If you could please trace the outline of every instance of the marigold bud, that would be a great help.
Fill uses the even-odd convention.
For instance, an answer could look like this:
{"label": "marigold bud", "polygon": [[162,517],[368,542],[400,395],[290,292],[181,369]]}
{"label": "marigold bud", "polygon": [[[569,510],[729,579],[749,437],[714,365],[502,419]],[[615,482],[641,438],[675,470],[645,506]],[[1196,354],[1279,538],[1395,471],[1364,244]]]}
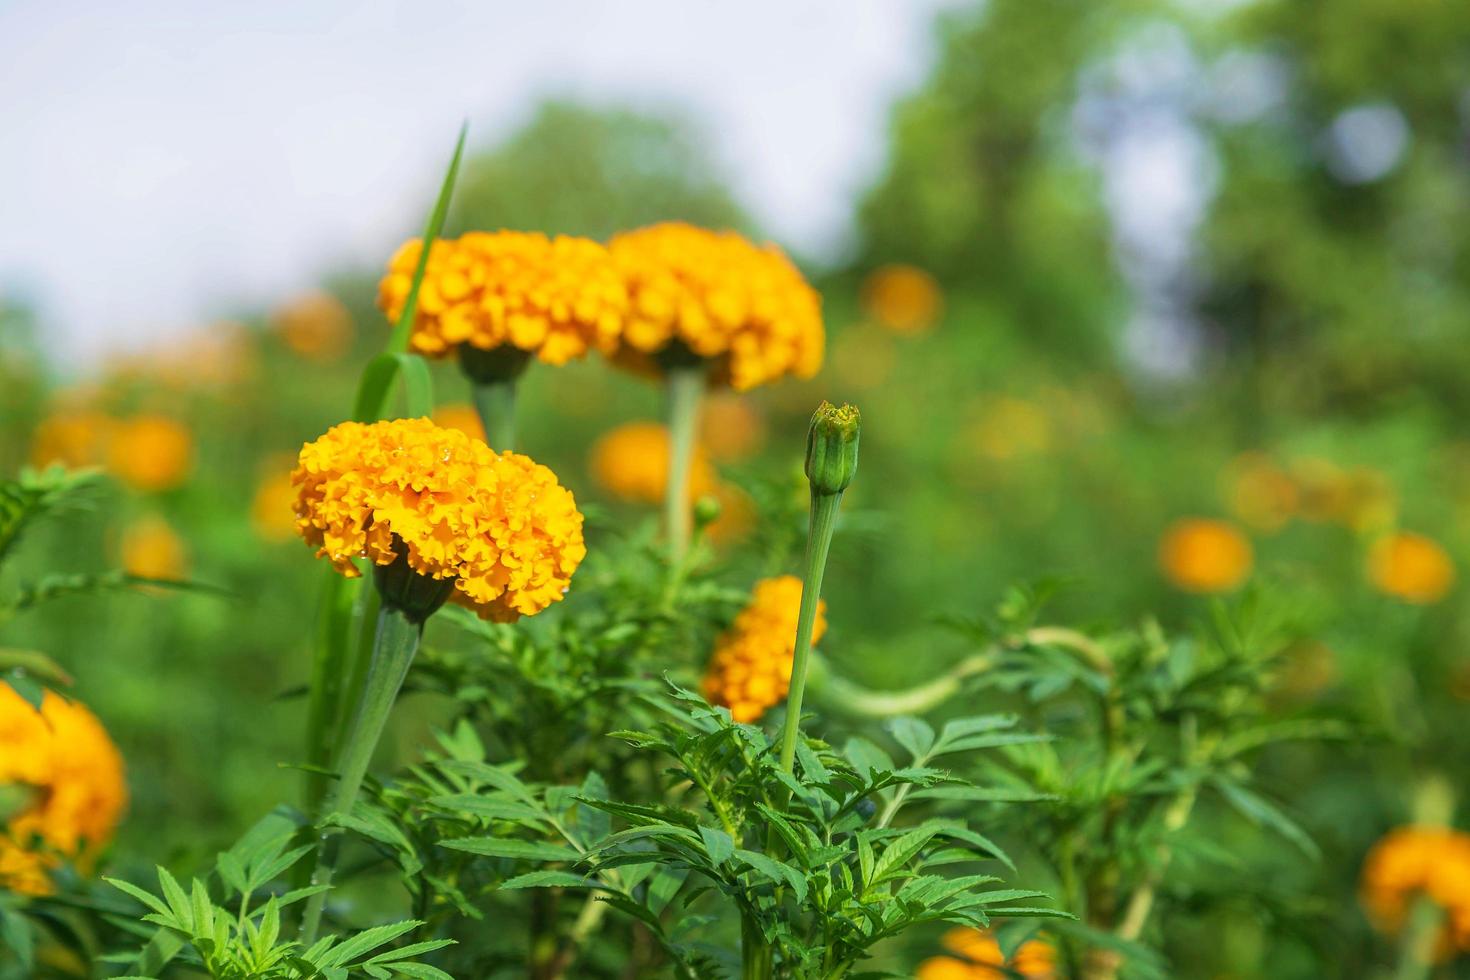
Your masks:
{"label": "marigold bud", "polygon": [[808,436],[805,471],[813,492],[820,495],[840,494],[850,485],[857,467],[860,427],[860,414],[854,406],[846,405],[839,408],[824,400],[813,416]]}

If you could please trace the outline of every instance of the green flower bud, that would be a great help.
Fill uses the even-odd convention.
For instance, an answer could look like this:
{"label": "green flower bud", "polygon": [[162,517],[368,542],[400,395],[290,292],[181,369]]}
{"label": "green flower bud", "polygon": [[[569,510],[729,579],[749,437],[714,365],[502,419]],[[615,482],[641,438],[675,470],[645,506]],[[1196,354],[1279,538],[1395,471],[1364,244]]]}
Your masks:
{"label": "green flower bud", "polygon": [[694,524],[697,528],[704,529],[718,520],[722,512],[722,506],[718,499],[710,495],[703,495],[695,503],[693,511]]}
{"label": "green flower bud", "polygon": [[805,471],[813,493],[820,495],[840,494],[851,483],[857,467],[860,426],[860,414],[854,406],[846,405],[839,408],[824,400],[813,416],[808,436]]}

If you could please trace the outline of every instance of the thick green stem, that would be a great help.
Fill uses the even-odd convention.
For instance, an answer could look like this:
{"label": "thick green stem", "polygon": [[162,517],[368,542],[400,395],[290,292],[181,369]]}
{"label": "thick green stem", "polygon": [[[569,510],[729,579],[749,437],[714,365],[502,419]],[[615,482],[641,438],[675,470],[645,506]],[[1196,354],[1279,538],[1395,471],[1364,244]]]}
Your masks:
{"label": "thick green stem", "polygon": [[1413,905],[1400,942],[1398,963],[1394,975],[1394,980],[1426,980],[1431,974],[1443,926],[1444,912],[1432,899],[1421,895]]}
{"label": "thick green stem", "polygon": [[486,443],[497,452],[513,451],[515,446],[515,415],[517,378],[513,377],[487,382],[475,381],[472,386],[474,402],[485,432]]}
{"label": "thick green stem", "polygon": [[793,657],[792,673],[780,757],[781,766],[788,773],[793,771],[796,746],[799,735],[801,714],[812,644],[812,637],[826,564],[842,493],[823,494],[813,491],[801,599]]}
{"label": "thick green stem", "polygon": [[741,914],[741,939],[742,959],[741,980],[770,980],[773,970],[771,951],[766,947],[762,933],[758,925],[749,914]]}
{"label": "thick green stem", "polygon": [[691,527],[691,503],[689,493],[689,483],[700,403],[705,385],[704,368],[701,364],[670,366],[666,372],[666,405],[670,447],[668,479],[665,495],[665,525],[672,560],[676,566],[680,563],[688,546]]}
{"label": "thick green stem", "polygon": [[[384,605],[378,614],[376,634],[365,686],[349,738],[342,751],[338,781],[328,813],[349,814],[357,799],[372,757],[417,649],[423,624],[413,621],[401,610]],[[312,885],[331,885],[336,858],[336,832],[323,830]],[[317,938],[325,905],[326,891],[310,897],[303,922],[301,940],[309,947]]]}

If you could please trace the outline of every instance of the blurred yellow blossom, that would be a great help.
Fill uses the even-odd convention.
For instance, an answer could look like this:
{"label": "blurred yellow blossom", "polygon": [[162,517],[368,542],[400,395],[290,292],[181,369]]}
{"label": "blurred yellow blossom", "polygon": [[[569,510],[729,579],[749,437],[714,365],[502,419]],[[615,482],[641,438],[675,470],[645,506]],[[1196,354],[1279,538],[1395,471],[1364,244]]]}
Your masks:
{"label": "blurred yellow blossom", "polygon": [[1254,559],[1250,542],[1234,525],[1220,520],[1201,518],[1186,518],[1175,522],[1166,531],[1161,540],[1158,556],[1160,567],[1171,583],[1182,590],[1199,593],[1212,593],[1228,591],[1240,585],[1249,574]]}
{"label": "blurred yellow blossom", "polygon": [[37,427],[33,436],[30,458],[33,465],[41,467],[57,464],[70,468],[104,464],[113,423],[108,416],[100,412],[82,409],[59,411],[44,420]]}
{"label": "blurred yellow blossom", "polygon": [[993,933],[989,929],[958,927],[947,931],[940,942],[956,956],[931,957],[921,963],[916,976],[917,980],[999,980],[1003,977],[1017,975],[1028,980],[1053,980],[1056,976],[1056,955],[1051,945],[1040,939],[1026,940],[1014,953],[1008,963]]}
{"label": "blurred yellow blossom", "polygon": [[[593,446],[590,458],[590,472],[599,485],[623,500],[638,503],[657,504],[664,499],[669,467],[670,443],[667,427],[656,422],[631,422],[619,426],[602,435]],[[716,471],[701,447],[696,445],[690,469],[689,496],[691,504],[700,497],[713,492],[719,482]]]}
{"label": "blurred yellow blossom", "polygon": [[122,566],[130,574],[152,579],[173,580],[183,579],[187,569],[187,555],[184,543],[175,530],[162,518],[156,515],[148,515],[129,524],[123,531],[120,548]]}
{"label": "blurred yellow blossom", "polygon": [[[559,366],[592,350],[612,351],[628,311],[628,292],[605,247],[589,239],[562,235],[552,237],[536,232],[468,232],[456,240],[438,240],[432,245],[418,301],[411,341],[412,349],[429,356],[451,356],[463,343],[486,352],[508,346]],[[379,287],[379,305],[392,321],[401,315],[423,243],[414,239],[399,249]]]}
{"label": "blurred yellow blossom", "polygon": [[1409,532],[1398,532],[1381,537],[1370,549],[1368,561],[1369,577],[1376,588],[1386,594],[1412,604],[1431,604],[1443,598],[1452,586],[1456,577],[1455,568],[1449,556],[1439,544],[1425,536]]}
{"label": "blurred yellow blossom", "polygon": [[1048,452],[1052,444],[1052,426],[1048,415],[1034,403],[1020,398],[1005,396],[991,400],[987,400],[972,409],[973,418],[966,432],[967,446],[988,459],[1001,461]]}
{"label": "blurred yellow blossom", "polygon": [[585,553],[582,516],[570,491],[559,484],[553,471],[519,454],[493,451],[481,441],[423,418],[372,423],[343,422],[302,448],[293,480],[297,487],[297,527],[304,539],[348,578],[360,574],[351,559],[362,556],[379,565],[391,564],[405,548],[408,567],[427,578],[455,580],[451,598],[487,619],[504,622],[535,613],[562,599]]}
{"label": "blurred yellow blossom", "polygon": [[1456,950],[1470,950],[1470,834],[1446,828],[1425,826],[1408,826],[1391,831],[1376,843],[1366,857],[1361,876],[1360,897],[1371,921],[1382,932],[1395,936],[1404,928],[1415,899],[1422,896],[1437,904],[1445,915],[1438,952],[1443,958]]}
{"label": "blurred yellow blossom", "polygon": [[[32,789],[34,799],[10,817],[0,836],[0,889],[41,895],[50,892],[49,871],[64,855],[86,870],[109,840],[128,802],[121,755],[96,717],[81,704],[47,691],[38,712],[7,685],[0,683],[0,784]],[[33,850],[30,842],[39,839],[44,849]]]}
{"label": "blurred yellow blossom", "polygon": [[773,245],[757,246],[733,231],[718,232],[672,221],[620,234],[608,246],[627,285],[631,307],[617,346],[614,360],[642,373],[659,372],[658,355],[676,345],[710,363],[712,379],[743,391],[792,375],[809,379],[820,369],[825,341],[818,295],[780,249]]}
{"label": "blurred yellow blossom", "polygon": [[189,475],[193,459],[193,440],[186,426],[169,417],[155,414],[146,414],[117,422],[112,429],[107,451],[107,465],[110,472],[127,485],[139,490],[156,492],[171,489],[182,484]]}
{"label": "blurred yellow blossom", "polygon": [[747,397],[729,392],[721,392],[706,398],[701,408],[699,431],[699,443],[712,459],[719,462],[732,462],[747,458],[759,450],[763,444],[766,436],[764,419]]}
{"label": "blurred yellow blossom", "polygon": [[312,290],[294,297],[273,312],[270,319],[271,326],[288,348],[305,359],[323,363],[335,361],[348,352],[354,339],[355,329],[351,315],[341,301],[329,293],[319,290]]}
{"label": "blurred yellow blossom", "polygon": [[293,508],[295,492],[291,477],[294,461],[273,461],[264,470],[252,502],[251,511],[251,523],[257,534],[266,541],[277,542],[288,540],[295,534],[295,516]]}
{"label": "blurred yellow blossom", "polygon": [[460,402],[436,406],[431,419],[440,427],[454,429],[480,441],[484,441],[484,428],[478,413],[472,406]]}
{"label": "blurred yellow blossom", "polygon": [[[713,704],[727,706],[736,722],[755,722],[769,709],[782,701],[788,692],[793,666],[795,636],[803,582],[798,577],[787,575],[760,581],[755,585],[750,602],[736,617],[729,629],[719,637],[701,684],[702,693]],[[826,629],[825,604],[823,600],[818,606],[812,633],[812,644],[819,642]]]}
{"label": "blurred yellow blossom", "polygon": [[1246,452],[1235,457],[1227,468],[1224,477],[1226,503],[1233,516],[1247,526],[1263,532],[1273,532],[1282,528],[1298,512],[1300,494],[1296,483],[1288,472],[1276,463],[1270,455],[1262,452]]}
{"label": "blurred yellow blossom", "polygon": [[896,333],[911,334],[926,331],[932,327],[942,310],[943,298],[938,284],[930,274],[915,266],[903,264],[891,264],[877,268],[865,278],[862,288],[862,305],[868,316],[876,323]]}
{"label": "blurred yellow blossom", "polygon": [[865,390],[879,387],[889,380],[897,363],[897,348],[891,335],[868,328],[855,327],[843,330],[836,338],[832,355],[832,374],[845,385],[855,389]]}

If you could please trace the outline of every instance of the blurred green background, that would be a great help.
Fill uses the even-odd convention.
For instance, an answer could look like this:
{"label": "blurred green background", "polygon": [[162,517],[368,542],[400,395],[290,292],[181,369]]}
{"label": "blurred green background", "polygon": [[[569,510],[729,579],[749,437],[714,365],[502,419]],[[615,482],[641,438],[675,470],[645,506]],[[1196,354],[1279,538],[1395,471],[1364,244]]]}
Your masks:
{"label": "blurred green background", "polygon": [[[717,401],[708,435],[726,480],[749,488],[796,471],[808,413],[820,398],[854,401],[864,412],[863,460],[828,577],[828,660],[872,687],[900,686],[968,652],[936,619],[986,611],[1012,582],[1065,577],[1054,618],[1121,624],[1153,616],[1178,629],[1207,614],[1212,595],[1256,587],[1288,618],[1300,666],[1278,680],[1283,706],[1313,704],[1357,718],[1376,736],[1368,744],[1293,749],[1270,757],[1263,777],[1324,846],[1324,861],[1282,871],[1276,843],[1232,840],[1246,873],[1270,870],[1322,899],[1339,945],[1330,964],[1287,950],[1276,973],[1254,932],[1180,924],[1167,950],[1177,964],[1216,963],[1216,975],[1355,976],[1376,948],[1353,896],[1363,852],[1389,826],[1408,820],[1427,780],[1467,788],[1470,632],[1460,575],[1470,554],[1470,160],[1470,4],[1381,0],[1223,4],[995,0],[943,14],[928,79],[893,107],[881,174],[856,200],[856,231],[842,264],[808,270],[823,295],[829,354],[819,377]],[[280,480],[297,448],[346,415],[357,373],[388,329],[373,300],[379,268],[344,268],[312,295],[293,296],[79,377],[49,355],[44,329],[22,304],[0,309],[0,464],[87,459],[95,433],[108,430],[118,485],[90,521],[35,536],[18,567],[104,568],[120,562],[222,586],[234,596],[124,595],[73,600],[4,625],[4,645],[48,651],[78,676],[77,692],[106,722],[127,755],[133,803],[118,849],[140,864],[218,848],[273,802],[297,796],[302,703],[319,566],[288,530]],[[551,101],[511,138],[472,152],[455,197],[450,230],[509,227],[594,235],[672,218],[762,233],[721,181],[695,121]],[[523,386],[520,448],[553,467],[581,498],[631,520],[648,511],[614,503],[588,472],[592,443],[619,422],[659,417],[658,390],[595,361],[531,371]],[[464,379],[442,364],[435,372],[441,402],[466,402]]]}

